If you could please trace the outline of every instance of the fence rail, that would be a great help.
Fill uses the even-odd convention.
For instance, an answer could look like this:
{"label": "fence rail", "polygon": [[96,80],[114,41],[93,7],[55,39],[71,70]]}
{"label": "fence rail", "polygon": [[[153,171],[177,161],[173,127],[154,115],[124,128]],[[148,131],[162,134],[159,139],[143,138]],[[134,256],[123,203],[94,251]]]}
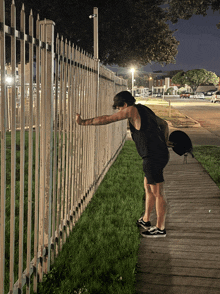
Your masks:
{"label": "fence rail", "polygon": [[[37,293],[37,284],[50,269],[50,265],[58,255],[77,221],[94,194],[97,188],[125,142],[127,122],[123,121],[104,126],[80,127],[75,122],[75,113],[81,113],[82,117],[93,117],[99,115],[112,113],[112,98],[118,92],[127,88],[126,82],[107,69],[91,56],[58,35],[54,37],[54,22],[49,20],[40,20],[38,15],[34,31],[34,19],[31,11],[29,17],[29,33],[26,35],[24,6],[22,7],[20,21],[20,30],[16,30],[16,8],[13,0],[11,7],[11,26],[5,25],[5,16],[4,1],[0,0],[0,57],[1,79],[0,106],[1,120],[0,124],[1,138],[1,181],[0,224],[0,293],[20,293],[25,289],[26,293],[30,293],[31,286]],[[6,60],[6,50],[10,47],[11,52],[10,65]],[[6,37],[10,38],[10,45],[6,44]],[[26,61],[26,52],[29,57]],[[12,78],[9,83],[8,77]]]}

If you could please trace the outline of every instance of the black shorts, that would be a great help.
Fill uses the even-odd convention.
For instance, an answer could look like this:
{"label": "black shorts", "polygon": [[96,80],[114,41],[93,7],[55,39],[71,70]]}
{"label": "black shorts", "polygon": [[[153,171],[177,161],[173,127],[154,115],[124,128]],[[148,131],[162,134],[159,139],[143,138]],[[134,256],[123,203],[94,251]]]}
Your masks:
{"label": "black shorts", "polygon": [[158,158],[143,158],[143,170],[147,179],[147,183],[155,185],[153,184],[164,182],[163,171],[164,168],[167,164],[169,160],[169,154],[166,156],[165,156],[159,160]]}

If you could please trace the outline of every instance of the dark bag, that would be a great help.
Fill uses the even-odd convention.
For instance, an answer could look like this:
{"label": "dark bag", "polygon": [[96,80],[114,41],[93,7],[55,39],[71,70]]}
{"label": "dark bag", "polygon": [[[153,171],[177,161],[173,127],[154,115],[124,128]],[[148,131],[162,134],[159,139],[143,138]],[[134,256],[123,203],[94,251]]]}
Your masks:
{"label": "dark bag", "polygon": [[175,153],[181,156],[184,155],[186,155],[187,156],[189,152],[194,158],[193,152],[192,154],[193,148],[192,143],[190,138],[189,137],[185,132],[181,131],[177,130],[179,131],[174,131],[170,134],[169,139],[169,141],[173,143],[173,147],[172,148]]}

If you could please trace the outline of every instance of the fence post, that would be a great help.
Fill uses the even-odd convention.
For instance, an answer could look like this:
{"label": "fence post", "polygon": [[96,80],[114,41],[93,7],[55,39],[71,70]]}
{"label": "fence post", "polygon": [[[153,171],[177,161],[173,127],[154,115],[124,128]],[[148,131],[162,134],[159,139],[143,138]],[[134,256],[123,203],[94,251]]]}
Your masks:
{"label": "fence post", "polygon": [[0,241],[0,292],[4,294],[4,287],[5,265],[5,206],[6,184],[6,133],[5,104],[6,98],[5,75],[5,5],[4,0],[0,0],[0,22],[2,27],[0,30],[0,53],[1,81],[1,137],[1,192],[0,215],[0,232],[1,236]]}
{"label": "fence post", "polygon": [[[46,274],[50,267],[50,251],[51,243],[50,245],[51,227],[51,203],[52,181],[52,153],[53,131],[53,88],[54,66],[54,22],[49,20],[43,20],[45,21],[40,21],[41,29],[43,36],[42,40],[46,43],[46,47],[49,45],[52,49],[44,48],[42,56],[42,62],[41,83],[42,87],[41,106],[41,161],[41,169],[39,207],[39,240],[41,252],[40,253],[44,261],[43,270]],[[48,256],[44,257],[46,253],[48,251]],[[40,280],[42,279],[42,275],[40,272]]]}
{"label": "fence post", "polygon": [[46,156],[45,169],[46,167],[45,174],[45,209],[44,230],[44,247],[48,250],[48,254],[46,264],[47,270],[45,266],[46,273],[50,270],[50,250],[51,246],[50,242],[51,232],[51,205],[52,183],[52,158],[53,136],[53,113],[54,115],[53,106],[54,102],[53,95],[54,68],[54,29],[55,23],[50,20],[45,20],[46,30],[46,43],[51,46],[51,50],[47,50],[47,75],[46,80],[47,86],[46,84],[47,89],[46,94],[47,92],[46,99],[46,108],[45,106],[46,114],[46,126],[45,124],[46,130]]}
{"label": "fence post", "polygon": [[54,77],[54,29],[55,23],[50,20],[46,20],[47,38],[47,43],[51,46],[51,50],[48,51],[47,66],[47,102],[46,100],[47,105],[46,110],[47,108],[46,121],[46,172],[45,207],[45,216],[46,220],[45,225],[45,244],[48,248],[47,267],[47,273],[50,269],[50,252],[51,246],[50,242],[51,238],[51,213],[52,179],[52,172],[53,140],[53,131],[54,109],[54,97],[53,93]]}

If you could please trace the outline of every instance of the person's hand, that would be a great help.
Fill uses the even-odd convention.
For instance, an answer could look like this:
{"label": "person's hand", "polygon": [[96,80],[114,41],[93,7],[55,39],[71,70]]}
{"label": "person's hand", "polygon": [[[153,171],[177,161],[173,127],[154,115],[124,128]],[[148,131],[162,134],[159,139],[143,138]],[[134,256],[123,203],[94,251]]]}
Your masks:
{"label": "person's hand", "polygon": [[82,120],[80,114],[76,114],[76,122],[79,126],[80,125],[82,124]]}
{"label": "person's hand", "polygon": [[174,143],[168,140],[167,141],[166,143],[168,147],[172,147],[171,148],[175,146]]}

